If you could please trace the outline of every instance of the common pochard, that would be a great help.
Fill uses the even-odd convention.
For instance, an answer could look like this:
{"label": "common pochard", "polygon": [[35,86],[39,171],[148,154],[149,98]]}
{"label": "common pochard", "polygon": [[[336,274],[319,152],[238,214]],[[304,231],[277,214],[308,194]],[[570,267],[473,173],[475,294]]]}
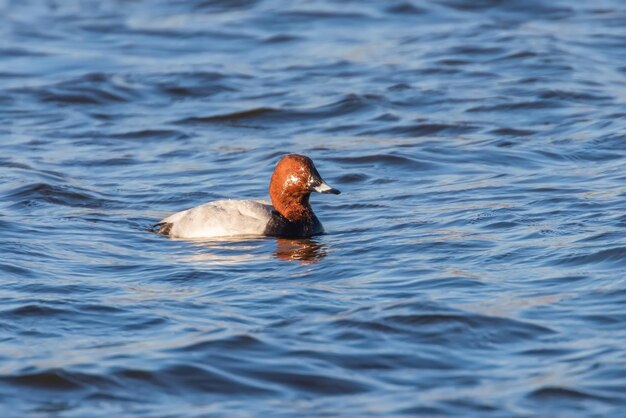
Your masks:
{"label": "common pochard", "polygon": [[325,232],[323,226],[312,210],[309,201],[311,192],[339,194],[340,191],[328,185],[321,177],[310,158],[302,155],[291,154],[283,157],[278,163],[270,180],[269,191],[271,202],[259,200],[219,200],[176,213],[165,218],[155,225],[154,230],[161,234],[179,238],[202,238],[253,235],[277,236],[291,238],[308,237]]}

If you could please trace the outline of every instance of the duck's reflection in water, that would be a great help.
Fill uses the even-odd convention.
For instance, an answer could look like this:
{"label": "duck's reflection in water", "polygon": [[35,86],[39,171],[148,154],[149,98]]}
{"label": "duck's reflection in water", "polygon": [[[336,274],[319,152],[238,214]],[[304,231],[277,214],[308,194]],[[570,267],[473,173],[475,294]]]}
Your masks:
{"label": "duck's reflection in water", "polygon": [[[227,240],[211,239],[199,239],[191,241],[195,248],[194,254],[182,257],[188,262],[199,262],[205,265],[235,265],[257,261],[271,257],[271,241],[271,237],[262,238],[254,237],[232,237]],[[296,261],[302,264],[312,264],[318,262],[327,255],[326,246],[313,239],[297,239],[275,238],[275,245],[274,258],[285,261]]]}
{"label": "duck's reflection in water", "polygon": [[304,239],[293,239],[277,238],[276,243],[275,258],[287,261],[298,261],[304,264],[312,264],[318,262],[327,255],[327,251],[324,245],[310,238]]}

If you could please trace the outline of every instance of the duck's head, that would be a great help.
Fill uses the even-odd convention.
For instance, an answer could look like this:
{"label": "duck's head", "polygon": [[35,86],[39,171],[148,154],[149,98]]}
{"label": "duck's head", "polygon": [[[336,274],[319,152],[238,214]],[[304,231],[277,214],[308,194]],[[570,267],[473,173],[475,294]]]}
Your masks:
{"label": "duck's head", "polygon": [[303,155],[289,154],[282,158],[278,163],[271,178],[269,189],[272,203],[275,209],[289,220],[295,221],[302,216],[302,211],[306,209],[310,211],[309,201],[309,197],[312,192],[335,194],[340,194],[340,191],[328,185],[321,177],[311,159]]}

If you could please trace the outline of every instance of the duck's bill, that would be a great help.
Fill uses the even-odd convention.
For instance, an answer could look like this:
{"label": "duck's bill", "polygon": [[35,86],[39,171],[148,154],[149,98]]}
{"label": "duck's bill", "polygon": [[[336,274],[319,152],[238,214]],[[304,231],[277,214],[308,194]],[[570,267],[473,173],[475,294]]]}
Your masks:
{"label": "duck's bill", "polygon": [[319,183],[311,186],[310,190],[315,192],[327,194],[335,194],[337,195],[341,193],[338,189],[333,188],[323,181]]}

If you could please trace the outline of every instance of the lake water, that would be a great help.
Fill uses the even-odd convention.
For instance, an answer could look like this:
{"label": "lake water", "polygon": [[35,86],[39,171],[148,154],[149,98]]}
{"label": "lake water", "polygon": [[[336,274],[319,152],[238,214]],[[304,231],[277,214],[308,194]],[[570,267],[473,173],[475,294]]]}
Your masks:
{"label": "lake water", "polygon": [[[576,1],[555,0],[311,1],[248,0],[132,1],[0,1],[0,408],[2,417],[399,417],[420,416],[505,417],[622,417],[626,401],[626,5],[622,0]],[[225,241],[175,241],[146,230],[167,214],[219,198],[266,198],[269,178],[279,157],[291,151],[310,156],[327,182],[343,191],[340,196],[314,195],[311,203],[329,233],[302,241],[266,238]]]}

